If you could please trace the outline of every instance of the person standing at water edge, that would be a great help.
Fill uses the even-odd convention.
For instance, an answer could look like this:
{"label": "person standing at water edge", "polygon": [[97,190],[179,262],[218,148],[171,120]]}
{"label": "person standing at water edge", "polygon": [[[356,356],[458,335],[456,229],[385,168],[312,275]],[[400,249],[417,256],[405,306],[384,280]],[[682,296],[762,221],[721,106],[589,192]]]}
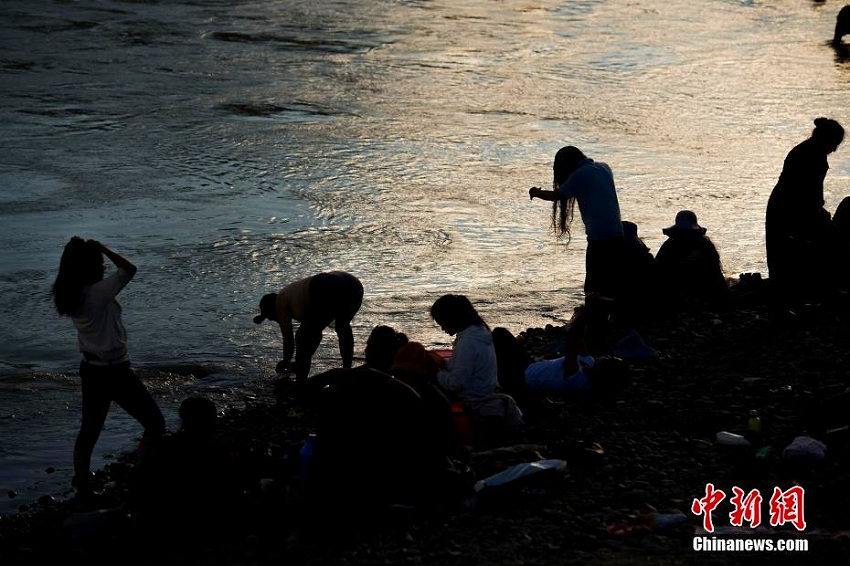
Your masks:
{"label": "person standing at water edge", "polygon": [[766,254],[771,288],[779,302],[787,304],[803,298],[811,298],[829,293],[837,284],[835,275],[836,239],[831,216],[824,208],[824,181],[829,169],[828,155],[836,151],[844,137],[844,129],[837,121],[821,117],[814,121],[815,127],[810,137],[793,148],[786,156],[780,176],[768,200],[765,221]]}
{"label": "person standing at water edge", "polygon": [[565,146],[556,153],[553,166],[554,179],[552,191],[533,186],[529,191],[530,199],[539,198],[553,203],[552,224],[558,238],[566,237],[568,241],[571,237],[570,226],[577,202],[587,237],[585,293],[596,293],[614,298],[619,295],[621,280],[625,274],[621,272],[627,257],[627,251],[617,194],[611,169],[607,164],[590,159],[575,146]]}
{"label": "person standing at water edge", "polygon": [[[52,292],[56,309],[60,315],[71,317],[77,329],[78,346],[83,358],[79,369],[82,385],[82,418],[80,430],[75,443],[73,460],[75,485],[81,494],[90,490],[92,452],[101,432],[110,405],[113,400],[144,426],[144,434],[139,456],[144,454],[148,442],[164,435],[166,429],[163,414],[146,388],[131,368],[127,344],[127,338],[116,296],[135,275],[137,268],[130,261],[95,240],[85,240],[75,236],[66,244],[60,262],[59,272],[52,286]],[[105,278],[104,254],[118,268]]]}
{"label": "person standing at water edge", "polygon": [[[283,359],[275,366],[278,373],[288,371],[294,353],[296,381],[301,382],[308,377],[313,356],[321,342],[323,330],[333,322],[339,342],[339,349],[344,369],[352,367],[354,344],[351,322],[361,306],[364,291],[361,282],[352,274],[340,271],[332,271],[311,276],[289,284],[278,293],[270,293],[263,296],[259,304],[260,314],[253,318],[256,325],[267,319],[277,322],[281,330],[283,346]],[[298,330],[293,335],[293,320],[300,323]]]}

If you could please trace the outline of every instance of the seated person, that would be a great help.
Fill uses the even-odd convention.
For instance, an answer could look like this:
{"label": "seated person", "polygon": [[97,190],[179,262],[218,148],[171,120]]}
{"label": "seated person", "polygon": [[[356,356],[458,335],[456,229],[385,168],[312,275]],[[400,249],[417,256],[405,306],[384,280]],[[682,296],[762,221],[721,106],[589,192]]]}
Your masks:
{"label": "seated person", "polygon": [[241,472],[236,458],[225,440],[217,433],[217,409],[212,400],[202,397],[190,397],[181,402],[178,413],[182,423],[177,431],[165,437],[151,447],[149,456],[139,468],[137,499],[142,516],[160,524],[165,525],[190,519],[215,522],[214,517],[237,503],[238,498],[249,483],[247,475]]}
{"label": "seated person", "polygon": [[323,384],[310,395],[311,406],[316,412],[316,437],[306,482],[307,497],[319,513],[329,507],[341,510],[376,510],[394,504],[418,505],[427,503],[440,495],[448,461],[433,439],[432,420],[425,402],[414,389],[389,374],[366,367],[332,369],[309,378]]}
{"label": "seated person", "polygon": [[408,343],[408,337],[403,333],[397,331],[391,327],[384,325],[378,325],[372,331],[368,337],[364,352],[365,356],[365,366],[384,372],[389,372],[394,362],[396,354],[400,347]]}
{"label": "seated person", "polygon": [[454,337],[454,345],[451,357],[437,373],[438,383],[456,400],[482,399],[494,393],[498,384],[497,361],[490,329],[465,295],[445,294],[435,301],[430,310],[431,316],[444,332]]}
{"label": "seated person", "polygon": [[399,349],[390,372],[395,377],[415,390],[426,405],[430,431],[438,450],[450,457],[457,457],[461,451],[451,403],[436,382],[436,376],[442,361],[438,355],[427,351],[420,342],[408,342]]}
{"label": "seated person", "polygon": [[729,289],[717,249],[706,235],[706,229],[698,224],[696,215],[691,211],[683,210],[676,214],[675,224],[662,230],[668,237],[656,253],[661,297],[666,297],[669,306],[679,306],[697,303],[714,303],[727,297]]}
{"label": "seated person", "polygon": [[[524,376],[523,391],[526,395],[536,393],[564,393],[586,391],[597,393],[610,393],[623,387],[628,382],[628,366],[622,359],[614,356],[592,356],[588,351],[585,341],[589,318],[587,308],[583,306],[576,308],[570,321],[565,338],[563,355],[556,358],[532,361],[524,367]],[[524,354],[522,359],[528,359]],[[510,342],[505,338],[504,343]]]}

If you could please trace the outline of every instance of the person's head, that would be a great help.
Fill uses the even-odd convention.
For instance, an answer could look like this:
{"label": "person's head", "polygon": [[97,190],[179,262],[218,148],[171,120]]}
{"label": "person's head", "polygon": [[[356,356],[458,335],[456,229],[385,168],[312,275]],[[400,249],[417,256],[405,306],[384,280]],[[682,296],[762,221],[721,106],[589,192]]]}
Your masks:
{"label": "person's head", "polygon": [[578,166],[586,157],[581,150],[573,146],[565,146],[558,150],[555,156],[553,165],[554,183],[558,185],[562,184],[578,167]]}
{"label": "person's head", "polygon": [[276,304],[278,295],[275,293],[268,293],[261,298],[259,305],[260,314],[254,317],[253,322],[258,325],[266,319],[276,321]]}
{"label": "person's head", "polygon": [[217,410],[215,404],[209,399],[202,397],[189,397],[182,402],[178,410],[178,414],[181,420],[181,431],[195,434],[211,434],[216,430]]}
{"label": "person's head", "polygon": [[56,309],[60,315],[72,315],[81,305],[83,288],[99,281],[103,278],[105,269],[103,254],[100,246],[95,240],[85,240],[74,235],[65,246],[60,261],[59,271],[52,287],[52,292]]}
{"label": "person's head", "polygon": [[398,332],[394,329],[385,325],[378,325],[372,331],[367,340],[364,352],[367,366],[381,371],[388,372],[392,365],[399,348],[408,343],[408,337],[404,333]]}
{"label": "person's head", "polygon": [[[553,165],[553,188],[556,192],[563,182],[564,183],[586,157],[579,149],[573,146],[564,146],[556,154]],[[574,215],[575,197],[553,200],[552,225],[557,236],[570,238],[570,225]]]}
{"label": "person's head", "polygon": [[472,304],[466,296],[455,294],[446,294],[437,299],[430,308],[430,313],[435,322],[449,335],[453,335],[463,330],[472,325],[480,325],[487,326]]}
{"label": "person's head", "polygon": [[688,210],[681,210],[676,215],[674,225],[662,229],[662,232],[669,237],[692,236],[700,237],[705,235],[707,229],[699,225],[696,214],[692,211]]}
{"label": "person's head", "polygon": [[834,152],[842,142],[844,137],[844,128],[835,120],[823,117],[819,117],[814,120],[815,127],[812,133],[811,138],[828,153]]}

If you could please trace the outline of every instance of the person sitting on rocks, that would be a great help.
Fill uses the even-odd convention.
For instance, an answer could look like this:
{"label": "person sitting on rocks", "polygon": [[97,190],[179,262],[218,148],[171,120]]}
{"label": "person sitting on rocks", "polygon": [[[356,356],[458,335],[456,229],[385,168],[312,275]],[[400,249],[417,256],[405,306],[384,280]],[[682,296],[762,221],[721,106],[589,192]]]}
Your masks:
{"label": "person sitting on rocks", "polygon": [[666,298],[667,305],[673,308],[694,304],[715,304],[728,296],[729,288],[716,247],[706,235],[706,229],[698,224],[696,214],[688,209],[677,212],[674,225],[662,230],[668,238],[661,246],[656,255],[661,296]]}
{"label": "person sitting on rocks", "polygon": [[492,333],[466,295],[446,294],[437,299],[433,304],[430,312],[436,323],[448,334],[455,337],[453,350],[451,356],[437,374],[437,380],[452,401],[462,401],[466,409],[480,421],[487,421],[495,429],[503,425],[512,426],[522,424],[522,414],[514,399],[509,395],[497,391],[498,384],[498,368]]}
{"label": "person sitting on rocks", "polygon": [[454,420],[451,402],[439,386],[436,379],[442,360],[437,354],[430,352],[419,342],[408,342],[399,348],[390,371],[393,376],[415,390],[425,404],[433,439],[440,451],[450,457],[457,457],[460,452],[460,445]]}
{"label": "person sitting on rocks", "polygon": [[[526,399],[538,394],[551,394],[583,392],[605,395],[618,391],[628,383],[629,375],[628,364],[621,358],[612,355],[594,356],[590,354],[585,339],[591,316],[591,310],[586,306],[580,306],[575,309],[566,331],[562,355],[557,357],[528,362],[523,369],[524,382],[519,385],[520,390],[511,389],[510,394]],[[530,360],[520,342],[509,333],[506,329],[502,329],[499,344],[506,360],[509,356],[522,360]]]}
{"label": "person sitting on rocks", "polygon": [[432,416],[426,403],[413,388],[391,375],[368,367],[361,366],[354,368],[335,368],[308,378],[324,385],[313,390],[309,405],[316,415],[316,437],[305,484],[305,496],[319,521],[329,511],[347,516],[347,512],[364,513],[378,512],[395,504],[419,506],[431,504],[444,493],[445,472],[449,465],[446,455],[435,439]]}
{"label": "person sitting on rocks", "polygon": [[178,413],[182,423],[177,431],[164,437],[153,448],[147,461],[139,469],[139,476],[137,498],[142,516],[155,524],[166,526],[189,520],[215,522],[214,517],[235,506],[241,493],[248,483],[247,476],[240,473],[235,454],[217,430],[217,410],[214,402],[207,398],[194,396],[186,399],[181,403]]}
{"label": "person sitting on rocks", "polygon": [[409,341],[407,335],[397,331],[393,328],[385,325],[378,325],[372,331],[368,337],[364,352],[365,356],[365,366],[384,372],[389,372],[394,362],[398,350]]}

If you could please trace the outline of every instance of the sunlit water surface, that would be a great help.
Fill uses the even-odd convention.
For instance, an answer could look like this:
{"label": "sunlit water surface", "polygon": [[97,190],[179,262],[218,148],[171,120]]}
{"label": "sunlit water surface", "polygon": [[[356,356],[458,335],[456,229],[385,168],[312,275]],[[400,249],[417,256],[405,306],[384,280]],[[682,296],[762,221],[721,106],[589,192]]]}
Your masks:
{"label": "sunlit water surface", "polygon": [[[837,2],[698,0],[569,1],[330,1],[5,1],[0,12],[0,251],[0,490],[18,495],[0,500],[0,511],[9,512],[43,494],[61,495],[70,485],[70,453],[79,419],[78,357],[72,324],[54,313],[48,294],[63,246],[71,235],[98,238],[138,264],[139,275],[121,295],[134,363],[162,405],[172,429],[178,424],[174,408],[189,393],[210,394],[223,409],[269,394],[281,341],[274,326],[251,324],[260,295],[320,270],[343,269],[359,275],[367,291],[354,325],[358,354],[375,324],[388,324],[429,345],[446,345],[449,339],[428,319],[428,305],[443,292],[467,293],[489,323],[516,331],[564,322],[581,297],[584,244],[580,222],[568,246],[549,232],[549,206],[526,197],[529,186],[551,186],[551,158],[561,145],[572,144],[614,168],[624,218],[634,221],[654,252],[678,209],[693,209],[719,248],[728,274],[766,270],[763,246],[763,210],[787,151],[808,136],[817,115],[847,121],[850,66],[829,47]],[[116,408],[95,451],[97,466],[130,446],[141,430]],[[833,209],[848,190],[848,159],[842,147],[831,158],[826,207]],[[315,372],[337,364],[336,337],[329,331],[315,359]]]}

